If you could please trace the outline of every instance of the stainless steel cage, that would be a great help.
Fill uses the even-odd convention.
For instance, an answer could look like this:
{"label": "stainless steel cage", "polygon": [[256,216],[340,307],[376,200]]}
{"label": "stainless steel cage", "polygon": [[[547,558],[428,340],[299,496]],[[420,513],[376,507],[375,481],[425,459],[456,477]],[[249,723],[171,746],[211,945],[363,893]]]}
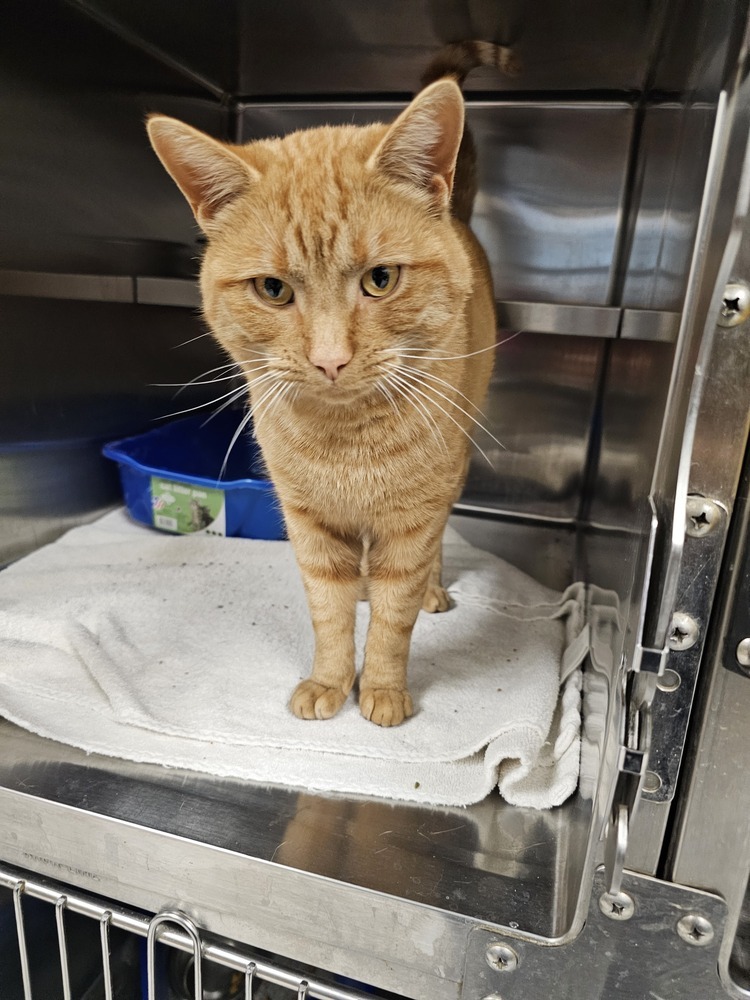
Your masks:
{"label": "stainless steel cage", "polygon": [[[467,810],[438,810],[223,780],[91,756],[0,723],[0,855],[14,928],[25,897],[53,906],[64,941],[65,907],[155,941],[161,912],[190,914],[206,957],[285,988],[323,997],[354,997],[314,969],[417,1000],[527,1000],[549,994],[580,999],[750,996],[748,948],[748,708],[748,442],[750,365],[750,241],[747,234],[750,98],[747,0],[575,0],[379,3],[231,0],[219,5],[163,0],[52,0],[41,6],[10,0],[0,10],[0,336],[0,561],[8,562],[117,503],[117,489],[98,451],[102,440],[137,431],[169,406],[160,383],[191,379],[217,356],[196,315],[195,259],[202,249],[188,212],[151,155],[141,128],[147,110],[171,112],[220,137],[241,141],[328,122],[381,120],[401,108],[433,53],[446,42],[475,36],[514,44],[525,67],[512,81],[478,69],[466,82],[468,117],[478,148],[480,186],[473,222],[493,265],[501,341],[488,412],[508,451],[491,452],[493,470],[474,462],[454,520],[463,534],[555,587],[585,580],[592,642],[584,676],[582,781],[578,793],[561,808],[538,814],[489,799]],[[170,928],[158,940],[184,950],[189,938]],[[29,1000],[28,975],[13,987]],[[186,405],[208,400],[196,386]],[[57,945],[37,961],[57,963]]]}

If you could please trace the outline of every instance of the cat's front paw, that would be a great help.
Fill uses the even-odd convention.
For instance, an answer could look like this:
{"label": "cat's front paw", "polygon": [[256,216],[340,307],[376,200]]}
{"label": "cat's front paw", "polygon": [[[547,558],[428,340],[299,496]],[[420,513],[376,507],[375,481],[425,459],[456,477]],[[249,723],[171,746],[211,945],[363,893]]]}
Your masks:
{"label": "cat's front paw", "polygon": [[328,719],[335,715],[340,709],[348,696],[346,692],[339,688],[333,688],[325,686],[311,679],[307,679],[298,684],[291,698],[290,707],[295,716],[302,719]]}
{"label": "cat's front paw", "polygon": [[413,705],[408,690],[401,690],[370,688],[360,690],[359,702],[361,714],[367,719],[381,726],[397,726],[413,714]]}
{"label": "cat's front paw", "polygon": [[429,613],[443,612],[449,610],[451,603],[448,593],[442,586],[438,585],[429,584],[425,593],[422,604],[422,610]]}

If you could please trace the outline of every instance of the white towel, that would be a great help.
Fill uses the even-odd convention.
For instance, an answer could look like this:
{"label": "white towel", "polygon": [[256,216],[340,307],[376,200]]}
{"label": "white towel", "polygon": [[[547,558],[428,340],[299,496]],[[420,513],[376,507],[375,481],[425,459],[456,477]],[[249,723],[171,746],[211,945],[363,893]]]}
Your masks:
{"label": "white towel", "polygon": [[[302,586],[290,543],[162,534],[131,522],[120,510],[75,530],[0,573],[0,715],[43,736],[106,755],[315,790],[365,794],[443,805],[466,805],[481,799],[497,786],[508,802],[542,808],[559,804],[574,791],[578,777],[580,665],[587,648],[579,584],[560,595],[448,530],[444,549],[445,575],[455,607],[443,614],[420,613],[413,637],[408,679],[416,714],[398,728],[381,728],[361,718],[353,693],[336,718],[324,721],[299,721],[288,709],[289,694],[310,669],[313,639]],[[362,648],[368,609],[363,603],[358,610],[358,649]]]}

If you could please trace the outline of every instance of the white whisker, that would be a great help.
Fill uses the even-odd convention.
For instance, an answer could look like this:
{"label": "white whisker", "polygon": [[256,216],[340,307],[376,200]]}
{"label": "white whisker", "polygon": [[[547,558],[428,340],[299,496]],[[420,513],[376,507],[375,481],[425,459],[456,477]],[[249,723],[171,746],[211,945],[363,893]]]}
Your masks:
{"label": "white whisker", "polygon": [[430,403],[436,406],[446,417],[452,421],[467,438],[477,449],[482,455],[493,470],[494,466],[485,452],[455,418],[433,398],[429,396],[424,392],[412,384],[410,384],[412,391],[416,392]]}
{"label": "white whisker", "polygon": [[198,335],[177,345],[174,345],[172,349],[177,349],[188,345],[199,340],[212,335],[210,331]]}
{"label": "white whisker", "polygon": [[400,416],[396,402],[390,390],[384,385],[378,381],[375,384],[375,388],[379,391],[386,401],[391,407],[396,415],[396,416]]}
{"label": "white whisker", "polygon": [[215,399],[169,414],[163,416],[156,419],[166,419],[170,417],[174,417],[199,410],[204,409],[205,407],[214,405],[229,397],[234,396],[238,393],[239,389],[232,389],[231,391]]}
{"label": "white whisker", "polygon": [[252,407],[252,411],[254,416],[254,436],[257,436],[257,430],[262,420],[273,407],[280,397],[286,393],[290,387],[291,383],[282,382],[274,386],[263,396],[261,400]]}
{"label": "white whisker", "polygon": [[[212,379],[201,380],[201,375],[186,383],[155,383],[151,385],[154,387],[179,387],[179,391],[175,396],[190,386],[208,385],[239,378],[248,373],[243,369],[228,375],[219,376]],[[252,371],[260,370],[266,367],[265,365],[260,365]]]}
{"label": "white whisker", "polygon": [[246,426],[252,418],[252,410],[248,410],[238,426],[231,440],[227,450],[219,473],[218,480],[222,479],[226,470],[229,457],[234,446],[239,437]]}
{"label": "white whisker", "polygon": [[207,384],[214,381],[213,379],[209,380],[205,383],[197,381],[215,372],[224,372],[231,368],[240,367],[234,362],[218,366],[201,373],[186,383],[151,383],[152,387],[174,387],[178,386],[183,389],[193,384]]}
{"label": "white whisker", "polygon": [[242,398],[246,393],[246,386],[243,385],[227,400],[207,417],[205,421],[201,424],[201,428],[204,427],[220,413],[227,408],[231,406]]}
{"label": "white whisker", "polygon": [[428,428],[441,446],[445,454],[449,454],[446,442],[441,431],[429,409],[416,397],[414,387],[405,382],[401,377],[395,374],[386,375],[387,383],[415,408],[425,422]]}
{"label": "white whisker", "polygon": [[467,396],[448,381],[438,377],[428,371],[404,365],[397,365],[392,366],[405,374],[411,374],[418,375],[425,378],[428,378],[445,386],[452,391],[456,393],[469,403],[480,415],[488,419],[487,415]]}
{"label": "white whisker", "polygon": [[[418,355],[412,355],[399,352],[399,356],[406,359],[439,361],[456,360],[472,357],[477,355],[497,348],[509,342],[526,331],[522,330],[514,333],[510,336],[489,346],[467,354],[442,356],[442,357]],[[393,348],[388,348],[383,351],[384,353],[389,351],[392,352]]]}
{"label": "white whisker", "polygon": [[265,401],[278,389],[278,385],[274,384],[269,388],[265,388],[260,397],[254,404],[249,407],[247,412],[240,423],[231,440],[224,458],[218,478],[222,478],[226,469],[230,454],[239,437],[254,415],[258,408]]}
{"label": "white whisker", "polygon": [[281,390],[267,403],[255,424],[256,430],[261,421],[267,417],[270,412],[278,407],[295,385],[291,382],[287,382],[282,384]]}
{"label": "white whisker", "polygon": [[462,413],[504,450],[507,450],[505,445],[501,442],[483,425],[459,405],[456,401],[451,399],[446,395],[434,386],[426,383],[412,375],[406,377],[411,378],[412,383],[416,381],[426,390],[433,392],[452,405]]}

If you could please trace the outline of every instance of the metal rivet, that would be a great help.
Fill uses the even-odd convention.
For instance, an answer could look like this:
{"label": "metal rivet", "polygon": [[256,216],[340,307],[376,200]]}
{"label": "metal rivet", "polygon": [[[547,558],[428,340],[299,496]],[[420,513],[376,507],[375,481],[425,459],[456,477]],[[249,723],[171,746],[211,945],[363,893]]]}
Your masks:
{"label": "metal rivet", "polygon": [[655,793],[661,788],[662,780],[660,776],[655,771],[646,771],[643,784],[643,791],[649,793]]}
{"label": "metal rivet", "polygon": [[681,686],[681,677],[677,672],[671,669],[666,669],[657,679],[657,686],[661,691],[669,693],[676,691]]}
{"label": "metal rivet", "polygon": [[736,658],[739,666],[746,670],[750,670],[750,636],[740,641],[736,649]]}
{"label": "metal rivet", "polygon": [[714,501],[698,495],[691,495],[687,497],[686,512],[686,532],[689,537],[703,537],[713,531],[721,521],[722,508]]}
{"label": "metal rivet", "polygon": [[750,290],[744,283],[732,282],[727,285],[724,292],[717,322],[721,327],[732,327],[742,324],[750,315]]}
{"label": "metal rivet", "polygon": [[679,920],[676,926],[677,932],[680,938],[687,943],[696,946],[706,946],[714,939],[714,928],[708,919],[698,914],[687,914]]}
{"label": "metal rivet", "polygon": [[505,972],[514,970],[518,966],[519,960],[518,956],[515,950],[507,944],[497,942],[492,944],[488,947],[485,955],[488,965],[497,971]]}
{"label": "metal rivet", "polygon": [[599,899],[599,906],[602,913],[609,918],[618,921],[624,921],[629,919],[633,916],[635,909],[634,899],[627,893],[621,891],[616,893],[603,892]]}
{"label": "metal rivet", "polygon": [[686,650],[692,647],[697,643],[700,632],[697,622],[684,612],[675,612],[672,617],[671,630],[668,639],[669,648],[676,651]]}

